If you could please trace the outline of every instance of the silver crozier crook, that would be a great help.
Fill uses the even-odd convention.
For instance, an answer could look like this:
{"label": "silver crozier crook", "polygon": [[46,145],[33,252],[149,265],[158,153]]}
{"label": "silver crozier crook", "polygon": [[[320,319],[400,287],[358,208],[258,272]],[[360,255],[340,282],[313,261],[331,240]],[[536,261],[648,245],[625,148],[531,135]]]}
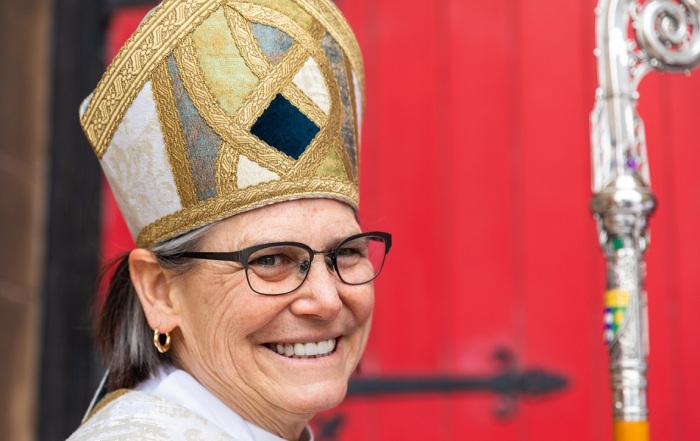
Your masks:
{"label": "silver crozier crook", "polygon": [[593,196],[590,207],[597,222],[600,244],[607,262],[607,290],[605,296],[605,339],[609,350],[614,422],[614,439],[618,441],[649,440],[647,389],[648,328],[644,280],[645,273],[644,252],[649,244],[648,221],[656,206],[656,199],[650,187],[643,123],[636,111],[639,81],[651,70],[688,71],[700,63],[700,4],[695,0],[651,0],[644,2],[625,0],[600,0],[596,12],[596,51],[599,87],[596,92],[596,102],[591,118]]}

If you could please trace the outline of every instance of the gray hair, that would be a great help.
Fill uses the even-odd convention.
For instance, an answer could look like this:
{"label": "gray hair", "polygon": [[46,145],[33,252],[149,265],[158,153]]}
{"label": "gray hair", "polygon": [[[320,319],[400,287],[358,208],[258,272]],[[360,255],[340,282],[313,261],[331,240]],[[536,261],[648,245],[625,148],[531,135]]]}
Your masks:
{"label": "gray hair", "polygon": [[[149,325],[131,279],[128,262],[129,252],[108,266],[102,277],[114,266],[115,270],[109,282],[106,298],[97,319],[97,327],[96,344],[106,366],[110,370],[108,388],[111,391],[123,388],[132,388],[157,372],[160,366],[173,364],[172,352],[160,354],[153,345],[153,331]],[[149,247],[149,250],[154,253],[161,267],[177,274],[182,274],[192,269],[196,264],[193,259],[184,258],[179,255],[186,251],[198,251],[203,238],[213,223]]]}

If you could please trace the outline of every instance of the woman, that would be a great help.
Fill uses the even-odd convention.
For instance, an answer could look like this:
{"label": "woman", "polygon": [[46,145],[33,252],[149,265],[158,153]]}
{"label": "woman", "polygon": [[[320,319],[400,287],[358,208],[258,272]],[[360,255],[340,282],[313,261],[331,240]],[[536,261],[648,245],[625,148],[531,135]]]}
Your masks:
{"label": "woman", "polygon": [[316,412],[336,406],[344,398],[350,374],[355,370],[367,341],[373,306],[372,280],[379,274],[392,241],[389,233],[362,233],[357,221],[358,185],[358,137],[363,95],[363,71],[359,48],[345,20],[329,0],[166,0],[152,11],[121,50],[94,92],[81,107],[81,121],[139,248],[132,251],[118,263],[98,324],[98,345],[109,369],[109,393],[90,413],[70,440],[119,439],[164,439],[306,440],[314,438],[306,425]]}

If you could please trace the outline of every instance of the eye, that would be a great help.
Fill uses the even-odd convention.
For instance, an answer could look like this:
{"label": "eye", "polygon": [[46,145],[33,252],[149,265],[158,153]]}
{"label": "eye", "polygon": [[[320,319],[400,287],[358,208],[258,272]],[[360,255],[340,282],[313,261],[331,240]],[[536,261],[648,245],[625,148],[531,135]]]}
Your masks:
{"label": "eye", "polygon": [[281,265],[290,261],[287,256],[280,254],[270,254],[256,257],[249,262],[249,266],[254,266],[271,267]]}
{"label": "eye", "polygon": [[367,239],[363,237],[348,242],[343,244],[336,251],[336,258],[348,259],[349,258],[361,258],[367,256],[368,248],[368,244]]}
{"label": "eye", "polygon": [[360,254],[358,250],[354,248],[347,246],[343,246],[336,251],[336,256],[339,257],[349,257]]}

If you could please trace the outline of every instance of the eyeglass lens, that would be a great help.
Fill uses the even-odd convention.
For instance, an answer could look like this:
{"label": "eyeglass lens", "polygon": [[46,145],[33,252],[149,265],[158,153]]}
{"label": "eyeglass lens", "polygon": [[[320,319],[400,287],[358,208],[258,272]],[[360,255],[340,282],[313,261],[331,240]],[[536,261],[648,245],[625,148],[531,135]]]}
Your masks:
{"label": "eyeglass lens", "polygon": [[[312,257],[309,250],[295,245],[274,245],[255,251],[248,259],[247,277],[252,290],[262,294],[282,294],[290,292],[298,288],[304,281],[310,269],[310,264]],[[334,251],[336,268],[338,275],[343,282],[353,285],[366,283],[374,279],[379,273],[382,267],[386,252],[386,245],[383,238],[378,236],[363,236],[341,243]]]}

